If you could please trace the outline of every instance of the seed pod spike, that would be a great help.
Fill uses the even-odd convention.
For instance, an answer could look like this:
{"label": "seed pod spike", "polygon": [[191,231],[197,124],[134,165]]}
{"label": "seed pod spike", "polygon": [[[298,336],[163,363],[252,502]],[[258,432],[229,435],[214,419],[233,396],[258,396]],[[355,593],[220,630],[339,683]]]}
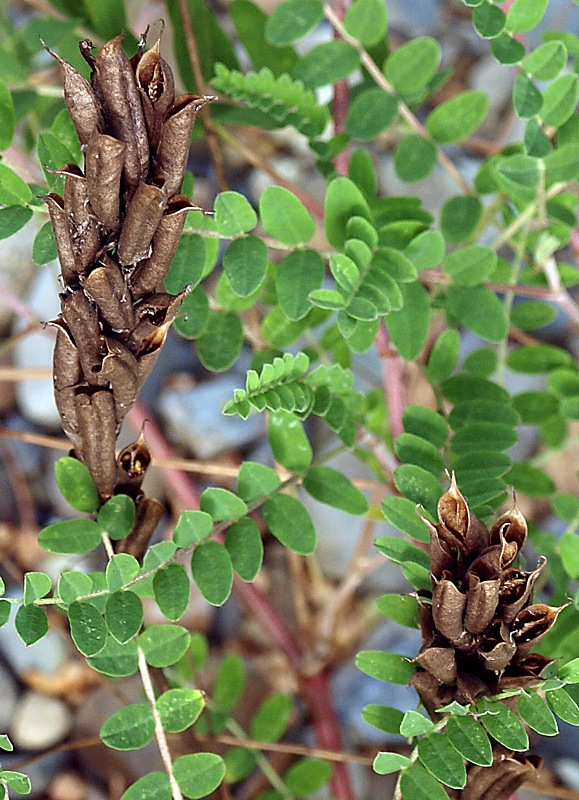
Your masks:
{"label": "seed pod spike", "polygon": [[119,217],[120,203],[121,177],[125,161],[126,143],[105,134],[95,133],[88,142],[85,154],[87,189],[88,197],[92,211],[103,226],[109,230],[116,230],[120,223]]}
{"label": "seed pod spike", "polygon": [[41,38],[40,40],[44,48],[58,63],[62,70],[65,102],[82,145],[87,144],[99,124],[100,116],[97,101],[93,90],[88,81],[69,64],[47,46]]}

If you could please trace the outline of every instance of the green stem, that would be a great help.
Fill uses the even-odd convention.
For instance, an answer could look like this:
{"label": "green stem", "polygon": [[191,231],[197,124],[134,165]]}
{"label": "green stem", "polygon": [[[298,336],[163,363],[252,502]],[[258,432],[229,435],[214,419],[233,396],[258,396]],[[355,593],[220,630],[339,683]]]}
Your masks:
{"label": "green stem", "polygon": [[[522,235],[519,238],[513,245],[515,252],[515,257],[512,265],[509,285],[516,286],[520,272],[524,262],[527,241],[531,220],[529,219],[523,229]],[[499,344],[497,350],[498,365],[497,366],[497,382],[502,385],[504,382],[504,377],[507,355],[508,337],[506,336]],[[505,293],[503,305],[509,322],[514,299],[515,293],[510,291]]]}

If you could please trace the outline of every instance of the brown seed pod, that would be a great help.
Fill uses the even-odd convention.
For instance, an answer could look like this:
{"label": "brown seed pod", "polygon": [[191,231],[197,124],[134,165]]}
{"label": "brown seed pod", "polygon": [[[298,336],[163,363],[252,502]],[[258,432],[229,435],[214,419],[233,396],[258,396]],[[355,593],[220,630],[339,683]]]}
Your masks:
{"label": "brown seed pod", "polygon": [[160,186],[140,182],[128,206],[125,218],[122,224],[117,253],[118,260],[123,266],[130,267],[149,257],[152,239],[161,220],[166,206],[167,193]]}
{"label": "brown seed pod", "polygon": [[57,194],[51,193],[43,197],[47,205],[51,223],[54,233],[62,275],[64,282],[69,285],[76,283],[79,273],[79,267],[76,262],[73,251],[67,215],[64,209],[64,199]]}
{"label": "brown seed pod", "polygon": [[105,44],[98,52],[94,66],[93,81],[95,92],[105,110],[106,124],[110,129],[102,132],[110,133],[126,144],[124,172],[129,187],[135,187],[146,177],[149,166],[149,148],[147,132],[139,92],[131,64],[121,45],[123,35],[119,35]]}
{"label": "brown seed pod", "polygon": [[125,161],[126,144],[116,138],[103,134],[95,133],[88,143],[85,154],[85,161],[88,199],[93,213],[103,226],[109,230],[116,230],[120,224],[119,213],[120,205],[121,177]]}
{"label": "brown seed pod", "polygon": [[111,496],[115,487],[116,473],[115,444],[116,434],[116,421],[114,401],[112,392],[105,390],[100,390],[91,395],[85,394],[78,394],[76,398],[78,425],[82,441],[81,458],[88,467],[101,497],[105,499]]}
{"label": "brown seed pod", "polygon": [[135,70],[137,83],[141,96],[151,151],[156,152],[160,139],[162,125],[169,108],[174,104],[175,92],[173,73],[166,61],[160,55],[160,36],[151,49],[144,53],[138,61]]}
{"label": "brown seed pod", "polygon": [[542,761],[541,757],[507,754],[500,753],[491,767],[484,767],[473,765],[468,769],[467,783],[462,792],[462,800],[508,800],[519,787],[528,780],[530,780],[541,765]]}
{"label": "brown seed pod", "polygon": [[139,496],[142,484],[147,470],[150,465],[152,456],[143,436],[142,431],[137,440],[123,449],[117,456],[117,486],[118,490],[128,494],[133,497]]}
{"label": "brown seed pod", "polygon": [[81,144],[86,145],[93,134],[97,130],[101,118],[96,98],[92,88],[83,76],[44,43],[41,38],[41,43],[47,52],[58,62],[62,71],[65,102],[70,114]]}
{"label": "brown seed pod", "polygon": [[102,318],[116,331],[129,330],[134,326],[134,312],[129,291],[119,268],[111,259],[107,259],[105,265],[95,268],[82,283],[83,288],[88,297],[94,301]]}
{"label": "brown seed pod", "polygon": [[154,531],[162,517],[164,509],[161,503],[154,499],[142,497],[137,500],[136,518],[132,533],[125,539],[118,543],[117,548],[117,552],[124,552],[132,555],[139,560],[141,560],[145,552],[151,537]]}
{"label": "brown seed pod", "polygon": [[175,103],[168,111],[162,126],[161,137],[155,161],[155,177],[164,179],[164,188],[169,198],[179,192],[183,178],[189,152],[191,134],[198,110],[216,98],[211,96],[199,96],[188,94],[178,98]]}
{"label": "brown seed pod", "polygon": [[136,358],[125,346],[115,339],[108,338],[105,340],[108,352],[103,361],[100,375],[109,382],[115,403],[115,412],[117,425],[118,427],[136,400],[138,388],[138,364]]}
{"label": "brown seed pod", "polygon": [[145,261],[140,263],[130,278],[131,292],[135,298],[144,296],[152,292],[163,279],[168,271],[180,240],[187,213],[191,210],[201,210],[196,206],[184,195],[177,195],[170,200],[153,237],[151,256]]}
{"label": "brown seed pod", "polygon": [[471,573],[469,577],[469,587],[467,595],[467,605],[464,620],[466,628],[473,634],[483,633],[492,621],[499,602],[499,591],[500,583],[499,579],[481,581],[477,574]]}
{"label": "brown seed pod", "polygon": [[437,583],[433,592],[432,603],[432,614],[437,629],[452,643],[457,643],[464,639],[465,630],[463,618],[468,596],[463,593],[447,578]]}
{"label": "brown seed pod", "polygon": [[93,214],[89,213],[89,209],[86,180],[79,168],[73,164],[68,164],[61,172],[66,175],[64,193],[64,209],[67,216],[72,250],[77,267],[80,274],[85,273],[94,261],[100,248],[100,235],[98,222]]}
{"label": "brown seed pod", "polygon": [[422,651],[416,659],[421,666],[438,680],[442,684],[448,686],[454,685],[457,675],[457,667],[454,649],[442,647],[431,647]]}

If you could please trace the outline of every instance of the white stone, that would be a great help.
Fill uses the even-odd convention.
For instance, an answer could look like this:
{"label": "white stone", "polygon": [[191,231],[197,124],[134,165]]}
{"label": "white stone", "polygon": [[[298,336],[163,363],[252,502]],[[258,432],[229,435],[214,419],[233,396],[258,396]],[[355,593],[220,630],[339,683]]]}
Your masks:
{"label": "white stone", "polygon": [[71,712],[62,700],[33,691],[26,691],[16,706],[13,716],[9,734],[14,745],[20,749],[36,751],[48,748],[63,740],[70,732],[73,720]]}

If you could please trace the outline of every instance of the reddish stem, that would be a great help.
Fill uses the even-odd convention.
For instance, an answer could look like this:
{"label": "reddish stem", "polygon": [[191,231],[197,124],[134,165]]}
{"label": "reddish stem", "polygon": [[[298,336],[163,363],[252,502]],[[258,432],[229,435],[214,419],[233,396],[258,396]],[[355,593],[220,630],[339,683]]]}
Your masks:
{"label": "reddish stem", "polygon": [[[320,748],[343,750],[339,723],[333,707],[330,690],[330,673],[327,669],[315,676],[304,676],[302,672],[303,664],[303,654],[300,646],[293,634],[279,617],[265,595],[253,585],[237,579],[233,582],[235,590],[245,603],[250,611],[268,633],[271,638],[284,653],[300,678],[303,694]],[[145,425],[146,440],[153,456],[161,458],[173,458],[174,454],[162,431],[141,401],[137,401],[129,415],[129,423],[139,432]],[[167,485],[182,507],[189,509],[199,509],[199,494],[195,485],[188,475],[175,468],[160,466],[167,480]],[[332,795],[339,800],[355,800],[345,763],[338,763],[335,767],[331,783]]]}
{"label": "reddish stem", "polygon": [[[345,131],[345,122],[349,107],[349,85],[347,80],[342,80],[334,85],[334,94],[332,108],[332,114],[334,126],[334,132],[336,135]],[[346,176],[348,172],[349,154],[350,156],[349,148],[346,148],[335,157],[334,162],[336,172],[340,175]],[[347,10],[348,0],[334,0],[333,7],[335,12],[341,21],[344,19]],[[339,32],[334,29],[334,38],[341,38]]]}
{"label": "reddish stem", "polygon": [[401,356],[391,347],[389,335],[382,319],[375,340],[381,363],[383,386],[387,404],[391,436],[393,440],[404,431],[402,418],[405,408],[405,404]]}

